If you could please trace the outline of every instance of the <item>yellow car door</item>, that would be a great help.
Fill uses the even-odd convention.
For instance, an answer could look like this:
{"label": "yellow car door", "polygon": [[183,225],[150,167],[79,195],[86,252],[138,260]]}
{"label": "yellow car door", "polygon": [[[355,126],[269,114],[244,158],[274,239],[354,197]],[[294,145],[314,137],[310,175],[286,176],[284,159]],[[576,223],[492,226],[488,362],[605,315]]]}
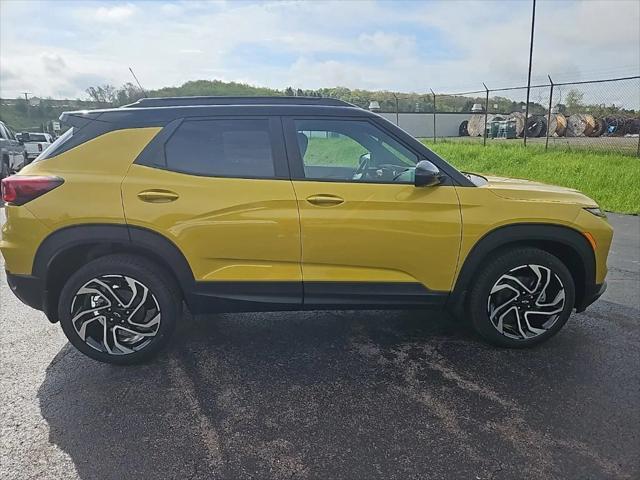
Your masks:
{"label": "yellow car door", "polygon": [[260,310],[260,304],[299,305],[302,301],[299,220],[293,187],[289,177],[280,120],[266,117],[227,117],[223,118],[184,118],[170,123],[149,144],[131,167],[122,185],[122,193],[126,220],[130,229],[144,229],[160,235],[171,241],[186,258],[194,278],[196,295],[211,299],[212,303],[226,300],[237,305],[237,309]]}
{"label": "yellow car door", "polygon": [[414,187],[415,165],[422,159],[420,153],[394,136],[374,121],[364,118],[284,118],[287,147],[300,216],[302,239],[302,264],[305,304],[437,304],[444,301],[453,284],[461,238],[461,220],[458,200],[453,181],[444,174],[438,186]]}

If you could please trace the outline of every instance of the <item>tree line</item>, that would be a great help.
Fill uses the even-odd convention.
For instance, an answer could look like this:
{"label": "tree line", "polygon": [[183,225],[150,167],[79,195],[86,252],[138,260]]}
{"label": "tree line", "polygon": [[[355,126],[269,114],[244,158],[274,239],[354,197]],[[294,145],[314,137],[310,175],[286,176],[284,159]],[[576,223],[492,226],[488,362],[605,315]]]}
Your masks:
{"label": "tree line", "polygon": [[[368,108],[371,101],[377,101],[382,112],[395,112],[397,107],[400,112],[434,112],[433,96],[429,94],[411,93],[398,93],[386,91],[374,91],[341,87],[310,89],[294,88],[290,86],[280,90],[264,87],[259,87],[237,82],[225,82],[218,80],[198,80],[187,82],[177,87],[166,87],[156,90],[144,91],[131,83],[127,83],[118,88],[108,84],[99,86],[89,87],[85,92],[95,102],[108,103],[114,106],[120,106],[132,103],[143,97],[194,96],[296,96],[329,97],[343,100],[363,108]],[[436,95],[436,111],[445,112],[469,112],[475,103],[485,104],[485,98],[481,96],[476,97],[443,95]],[[491,97],[490,102],[490,110],[505,112],[520,110],[524,103],[501,97]],[[534,102],[529,109],[544,111],[545,107]]]}
{"label": "tree line", "polygon": [[[79,108],[104,108],[110,106],[116,107],[132,103],[144,97],[191,96],[300,96],[330,97],[342,100],[367,109],[372,101],[378,102],[381,112],[395,112],[397,108],[401,112],[417,112],[430,113],[434,111],[434,100],[431,94],[374,91],[341,87],[310,89],[287,87],[281,90],[235,82],[226,82],[219,80],[198,80],[187,82],[180,86],[144,91],[132,83],[125,83],[119,87],[109,84],[93,86],[86,89],[86,93],[90,100]],[[77,109],[69,106],[64,106],[50,99],[42,99],[38,105],[31,105],[22,97],[10,101],[11,105],[1,105],[0,118],[18,129],[34,128],[48,121],[56,120],[64,110]],[[637,112],[614,105],[595,104],[585,101],[583,92],[574,88],[563,94],[562,103],[557,104],[558,111],[567,115],[575,113],[590,113],[595,116],[637,115]],[[436,93],[436,112],[470,112],[474,104],[485,105],[486,99],[485,94],[471,95],[448,95]],[[494,95],[489,98],[489,112],[505,114],[524,110],[525,102]],[[547,103],[536,98],[529,106],[530,113],[539,115],[545,114],[548,107]],[[74,104],[83,104],[78,99]]]}

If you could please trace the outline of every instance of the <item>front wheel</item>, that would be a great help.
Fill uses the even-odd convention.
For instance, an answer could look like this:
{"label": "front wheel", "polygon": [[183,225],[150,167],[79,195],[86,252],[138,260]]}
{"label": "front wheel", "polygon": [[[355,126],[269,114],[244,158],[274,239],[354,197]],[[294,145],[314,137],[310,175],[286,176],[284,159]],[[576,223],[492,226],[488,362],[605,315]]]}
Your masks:
{"label": "front wheel", "polygon": [[111,255],[93,260],[78,270],[66,283],[60,295],[58,312],[62,328],[69,341],[84,354],[98,361],[117,364],[134,364],[147,360],[165,346],[171,335],[181,311],[181,298],[179,290],[172,278],[161,268],[143,258],[131,255]]}
{"label": "front wheel", "polygon": [[483,338],[496,345],[515,348],[532,346],[549,338],[558,332],[569,318],[575,302],[575,288],[573,279],[565,264],[552,254],[536,248],[520,248],[507,251],[486,262],[469,293],[468,314],[475,329]]}

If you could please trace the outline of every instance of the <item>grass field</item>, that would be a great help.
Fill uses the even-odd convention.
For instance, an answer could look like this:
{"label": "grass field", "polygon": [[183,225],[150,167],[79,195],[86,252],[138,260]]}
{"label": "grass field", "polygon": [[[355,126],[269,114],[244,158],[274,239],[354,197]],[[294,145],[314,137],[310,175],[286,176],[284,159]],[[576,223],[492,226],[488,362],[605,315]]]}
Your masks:
{"label": "grass field", "polygon": [[[460,170],[474,172],[521,178],[578,189],[598,202],[603,209],[619,213],[640,213],[640,158],[608,152],[571,151],[551,149],[545,153],[543,146],[531,145],[525,148],[521,145],[494,144],[484,147],[480,144],[455,141],[439,141],[435,143],[424,139],[424,143]],[[311,138],[305,158],[308,165],[335,165],[357,167],[359,156],[367,150],[352,140],[345,137],[338,138]]]}
{"label": "grass field", "polygon": [[366,149],[353,140],[347,137],[342,136],[338,138],[310,138],[305,156],[305,162],[307,165],[342,166],[348,166],[355,169],[358,165],[360,156],[368,151]]}
{"label": "grass field", "polygon": [[439,141],[435,143],[424,139],[425,144],[460,170],[528,179],[578,189],[595,200],[606,210],[621,213],[640,213],[640,158],[605,152],[599,153],[580,151],[570,151],[550,150],[546,153],[541,146],[530,145],[526,148],[520,145],[483,145],[455,142]]}

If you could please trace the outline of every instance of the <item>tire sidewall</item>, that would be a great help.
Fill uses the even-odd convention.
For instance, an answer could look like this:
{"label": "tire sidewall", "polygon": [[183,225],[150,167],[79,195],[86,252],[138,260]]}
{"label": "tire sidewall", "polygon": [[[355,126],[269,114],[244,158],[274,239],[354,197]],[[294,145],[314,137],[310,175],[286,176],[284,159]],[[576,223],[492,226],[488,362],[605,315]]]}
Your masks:
{"label": "tire sidewall", "polygon": [[[67,338],[73,346],[89,357],[102,362],[125,365],[139,363],[149,359],[165,346],[169,340],[175,328],[176,322],[181,310],[181,303],[176,294],[175,289],[164,272],[149,262],[139,261],[134,257],[116,256],[110,256],[94,260],[80,269],[69,278],[62,290],[58,305],[58,316],[62,328]],[[118,355],[113,355],[99,351],[88,345],[80,338],[71,322],[71,304],[76,293],[84,284],[93,278],[109,274],[116,275],[126,275],[144,284],[156,298],[160,307],[161,315],[160,326],[158,332],[151,342],[141,350],[130,354]]]}
{"label": "tire sidewall", "polygon": [[[469,299],[468,308],[470,318],[475,329],[480,335],[493,344],[505,347],[520,348],[532,346],[547,340],[558,332],[568,320],[575,304],[575,287],[573,277],[563,262],[551,254],[542,250],[529,248],[508,251],[486,264],[478,277],[476,285],[472,289]],[[528,264],[535,264],[547,267],[560,278],[565,290],[565,306],[555,324],[544,333],[530,339],[522,340],[513,339],[500,334],[490,321],[487,309],[487,300],[492,287],[501,276],[514,268]]]}

